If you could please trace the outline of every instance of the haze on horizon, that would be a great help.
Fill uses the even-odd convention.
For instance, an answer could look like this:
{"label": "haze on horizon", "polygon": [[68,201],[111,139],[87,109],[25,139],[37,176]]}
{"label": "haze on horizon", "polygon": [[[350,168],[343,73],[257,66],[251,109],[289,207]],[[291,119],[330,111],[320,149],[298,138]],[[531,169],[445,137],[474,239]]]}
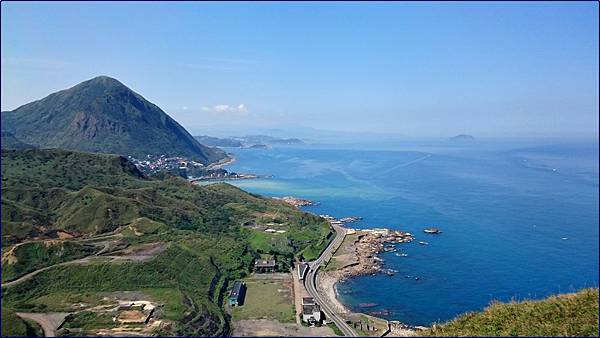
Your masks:
{"label": "haze on horizon", "polygon": [[192,132],[216,127],[241,130],[301,126],[325,130],[383,133],[422,137],[445,137],[463,133],[494,137],[598,137],[599,88],[598,3],[537,2],[533,3],[131,3],[32,3],[2,2],[1,63],[1,109],[9,110],[99,75],[113,76],[160,107]]}

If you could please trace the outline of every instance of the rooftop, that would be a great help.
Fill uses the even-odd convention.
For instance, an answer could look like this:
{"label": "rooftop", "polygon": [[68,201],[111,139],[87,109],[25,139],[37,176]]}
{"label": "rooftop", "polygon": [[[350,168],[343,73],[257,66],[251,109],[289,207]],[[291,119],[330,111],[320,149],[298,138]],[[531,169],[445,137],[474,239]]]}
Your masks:
{"label": "rooftop", "polygon": [[268,259],[270,260],[264,259],[260,259],[255,262],[255,266],[258,267],[273,267],[277,264],[276,263],[274,259]]}
{"label": "rooftop", "polygon": [[243,284],[241,281],[235,281],[231,292],[230,297],[238,297],[242,288]]}

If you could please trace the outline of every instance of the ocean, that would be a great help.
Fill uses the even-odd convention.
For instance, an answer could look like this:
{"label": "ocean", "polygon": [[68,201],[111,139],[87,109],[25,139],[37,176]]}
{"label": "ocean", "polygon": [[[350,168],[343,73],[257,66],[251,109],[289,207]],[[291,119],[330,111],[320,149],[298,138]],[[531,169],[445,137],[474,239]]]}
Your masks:
{"label": "ocean", "polygon": [[[320,204],[304,209],[317,214],[329,214],[337,217],[360,216],[362,220],[350,225],[356,228],[384,227],[411,232],[416,235],[416,242],[397,245],[408,257],[399,257],[392,253],[384,253],[385,267],[399,271],[394,276],[380,275],[356,277],[338,284],[337,289],[341,301],[352,309],[415,325],[425,325],[451,319],[464,312],[481,310],[494,300],[505,301],[544,297],[598,285],[599,174],[597,141],[563,141],[489,140],[465,144],[455,144],[448,141],[393,142],[368,144],[280,146],[269,149],[226,149],[236,155],[236,162],[226,168],[233,171],[273,177],[229,182],[248,191],[269,196],[294,196],[314,200]],[[424,234],[423,228],[437,225],[444,233],[437,235]],[[419,245],[417,241],[427,241],[430,245]]]}

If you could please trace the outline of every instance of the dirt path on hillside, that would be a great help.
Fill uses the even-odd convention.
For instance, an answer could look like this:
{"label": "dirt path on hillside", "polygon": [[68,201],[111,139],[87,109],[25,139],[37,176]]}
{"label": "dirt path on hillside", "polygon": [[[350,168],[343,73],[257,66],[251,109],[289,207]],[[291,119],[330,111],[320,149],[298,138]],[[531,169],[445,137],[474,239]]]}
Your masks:
{"label": "dirt path on hillside", "polygon": [[88,264],[93,259],[103,259],[109,262],[129,261],[140,262],[149,260],[165,250],[167,246],[163,243],[151,243],[143,245],[139,248],[126,252],[126,255],[120,256],[97,256],[108,249],[110,242],[101,242],[105,245],[99,252],[85,257],[44,267],[26,274],[13,281],[7,282],[1,284],[2,288],[8,288],[19,284],[27,280],[44,271],[60,266],[79,264],[81,265]]}
{"label": "dirt path on hillside", "polygon": [[58,266],[70,265],[75,264],[85,264],[89,262],[90,256],[70,261],[56,264],[39,269],[24,275],[17,279],[10,282],[2,283],[1,286],[2,288],[6,288],[14,286],[19,284],[25,281],[42,272]]}

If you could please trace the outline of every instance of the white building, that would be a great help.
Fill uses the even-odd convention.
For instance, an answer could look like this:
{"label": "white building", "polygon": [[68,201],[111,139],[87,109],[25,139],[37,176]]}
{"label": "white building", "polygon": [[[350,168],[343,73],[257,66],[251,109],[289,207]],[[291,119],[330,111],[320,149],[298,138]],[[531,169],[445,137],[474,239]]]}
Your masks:
{"label": "white building", "polygon": [[322,322],[322,313],[319,305],[315,302],[313,297],[302,297],[302,320],[310,324],[314,324]]}

